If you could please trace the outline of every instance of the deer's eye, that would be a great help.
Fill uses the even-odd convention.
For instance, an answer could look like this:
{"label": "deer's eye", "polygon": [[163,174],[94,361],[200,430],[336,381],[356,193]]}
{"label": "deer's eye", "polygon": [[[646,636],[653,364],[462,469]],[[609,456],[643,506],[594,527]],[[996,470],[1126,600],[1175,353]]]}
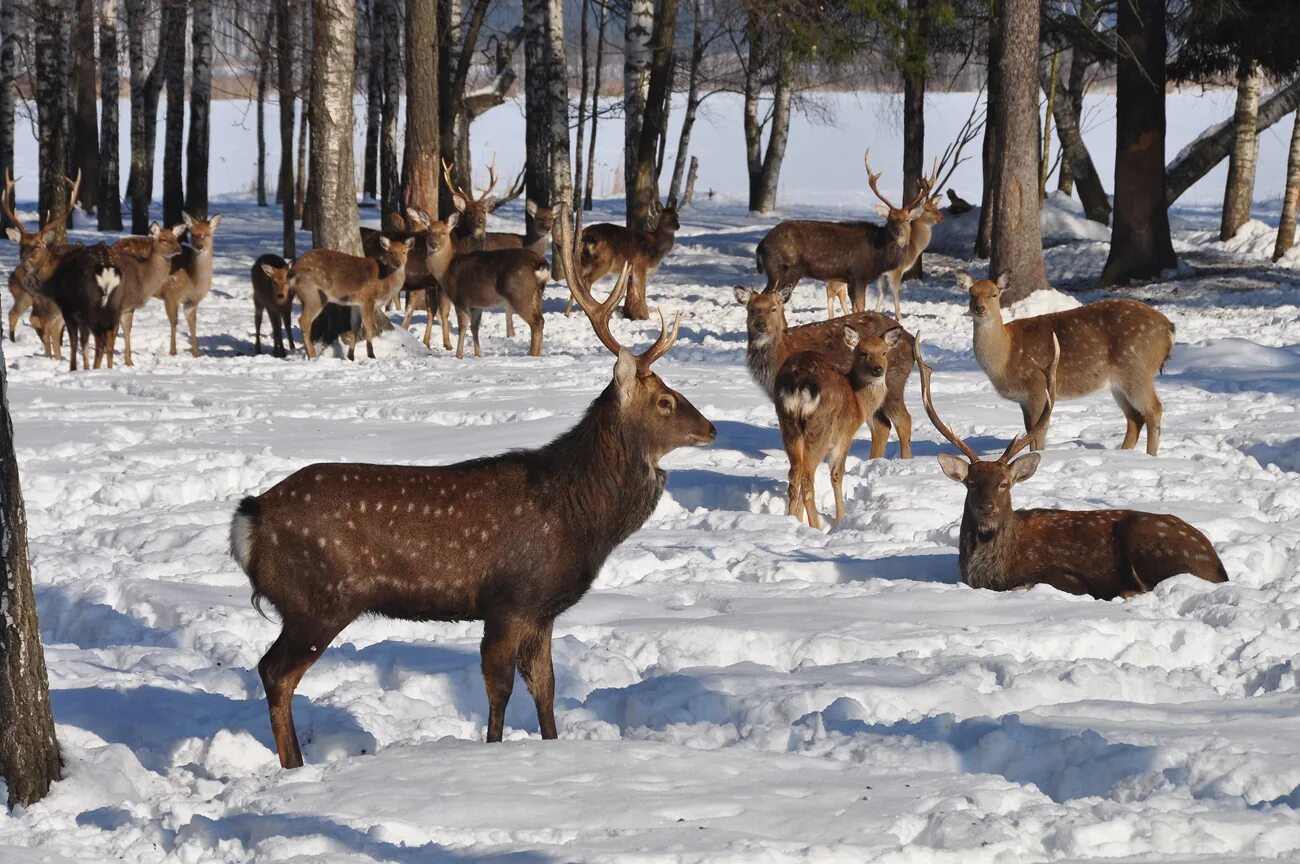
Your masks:
{"label": "deer's eye", "polygon": [[1009,481],[1004,480],[1000,482],[998,489],[1003,491],[1009,488]]}
{"label": "deer's eye", "polygon": [[666,396],[661,396],[656,403],[659,410],[665,413],[671,413],[674,407],[674,404],[672,399]]}

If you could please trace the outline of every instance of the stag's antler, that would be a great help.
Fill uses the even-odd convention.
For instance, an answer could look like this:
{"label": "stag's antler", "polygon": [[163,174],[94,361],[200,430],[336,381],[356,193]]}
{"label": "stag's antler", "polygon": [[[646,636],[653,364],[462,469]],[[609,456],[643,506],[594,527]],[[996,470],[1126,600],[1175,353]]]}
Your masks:
{"label": "stag's antler", "polygon": [[999,462],[1006,463],[1032,442],[1036,440],[1046,429],[1053,409],[1056,396],[1056,373],[1060,355],[1060,347],[1058,337],[1053,333],[1053,357],[1043,372],[1046,384],[1046,404],[1037,421],[1024,435],[1015,437],[998,460]]}
{"label": "stag's antler", "polygon": [[525,189],[526,166],[521,169],[514,182],[504,196],[496,199],[489,211],[493,212],[521,196]]}
{"label": "stag's antler", "polygon": [[46,222],[40,227],[40,234],[51,230],[64,221],[72,210],[77,205],[79,198],[79,191],[82,180],[82,173],[79,168],[70,192],[68,203],[57,215],[47,218]]}
{"label": "stag's antler", "polygon": [[870,188],[877,197],[888,207],[892,210],[898,209],[881,193],[878,187],[878,181],[883,174],[880,172],[873,172],[869,163],[869,149],[864,152],[864,165],[868,176]]}
{"label": "stag's antler", "polygon": [[6,168],[3,192],[0,196],[0,207],[11,225],[16,228],[24,238],[31,236],[31,232],[29,232],[12,208],[10,203],[13,198],[14,189],[18,178],[13,178],[11,169]]}
{"label": "stag's antler", "polygon": [[920,375],[924,408],[932,424],[946,439],[960,450],[972,463],[980,461],[978,454],[959,436],[954,433],[939,417],[932,403],[930,383],[932,369],[922,360],[921,349],[921,335],[919,331],[915,335],[913,350],[914,359],[918,366]]}

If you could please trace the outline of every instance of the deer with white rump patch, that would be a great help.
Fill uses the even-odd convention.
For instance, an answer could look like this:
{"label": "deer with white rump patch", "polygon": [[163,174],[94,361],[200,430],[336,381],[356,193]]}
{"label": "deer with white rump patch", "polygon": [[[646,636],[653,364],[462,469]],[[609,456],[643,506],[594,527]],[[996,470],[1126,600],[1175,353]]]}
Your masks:
{"label": "deer with white rump patch", "polygon": [[937,457],[944,474],[967,488],[958,546],[962,581],[972,587],[1003,591],[1047,584],[1065,592],[1107,600],[1146,592],[1161,581],[1186,572],[1210,582],[1227,582],[1227,574],[1211,542],[1198,530],[1175,516],[1128,510],[1072,511],[1047,509],[1013,510],[1010,488],[1034,475],[1042,459],[1037,452],[1014,458],[1047,428],[1055,396],[1061,346],[1054,336],[1048,365],[1036,371],[1044,379],[1045,401],[1041,414],[1024,436],[1015,437],[996,461],[984,461],[965,441],[944,425],[933,406],[930,387],[931,369],[921,358],[919,336],[914,355],[920,371],[924,407],[935,429],[967,458],[941,454]]}
{"label": "deer with white rump patch", "polygon": [[[404,285],[406,261],[414,240],[391,241],[382,235],[379,240],[380,254],[375,257],[355,256],[329,249],[313,249],[303,254],[290,265],[289,283],[303,307],[299,322],[307,357],[314,358],[316,353],[311,336],[311,325],[326,302],[360,308],[368,358],[375,359],[373,344],[376,308],[386,304]],[[355,341],[349,345],[348,360],[355,360]]]}
{"label": "deer with white rump patch", "polygon": [[[1004,322],[999,300],[1010,275],[1002,272],[995,281],[975,280],[968,272],[957,272],[957,286],[969,293],[969,309],[974,322],[974,350],[977,361],[1001,397],[1020,404],[1027,431],[1043,413],[1047,398],[1039,370],[1049,361],[1054,337],[1060,343],[1059,398],[1070,399],[1090,395],[1107,386],[1126,417],[1127,428],[1121,449],[1133,449],[1145,424],[1147,454],[1156,456],[1160,439],[1162,408],[1153,383],[1173,350],[1174,326],[1166,317],[1145,303],[1128,299],[1108,299],[1069,310]],[[1032,435],[1032,449],[1044,449],[1047,429],[1045,424]]]}
{"label": "deer with white rump patch", "polygon": [[279,614],[283,630],[257,666],[266,690],[272,728],[282,767],[303,765],[290,705],[297,683],[344,627],[361,615],[374,614],[409,620],[483,620],[482,669],[489,705],[486,741],[501,741],[505,714],[517,667],[534,699],[542,738],[557,738],[551,644],[554,619],[585,595],[610,553],[652,514],[667,480],[658,462],[677,447],[707,445],[715,439],[715,428],[684,396],[666,386],[650,367],[671,348],[678,328],[663,326],[658,340],[640,356],[618,345],[608,321],[626,286],[626,275],[604,303],[598,304],[572,264],[571,236],[563,213],[557,239],[572,286],[599,339],[617,357],[612,380],[574,428],[545,446],[437,468],[333,463],[306,466],[259,496],[243,498],[231,522],[231,553],[252,582],[254,602],[268,601]]}

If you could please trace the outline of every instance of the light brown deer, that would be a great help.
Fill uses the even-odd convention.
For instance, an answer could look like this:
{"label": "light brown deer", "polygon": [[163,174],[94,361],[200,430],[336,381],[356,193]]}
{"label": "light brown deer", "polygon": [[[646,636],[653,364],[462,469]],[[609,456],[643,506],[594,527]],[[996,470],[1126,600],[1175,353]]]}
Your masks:
{"label": "light brown deer", "polygon": [[[630,267],[633,280],[627,292],[624,312],[626,317],[641,320],[650,317],[646,303],[646,286],[648,277],[654,274],[675,243],[675,236],[680,227],[676,201],[670,200],[660,211],[654,231],[639,231],[609,223],[600,223],[586,227],[582,233],[582,253],[578,264],[583,268],[582,279],[590,285],[609,274],[620,272],[624,266]],[[566,318],[570,314],[575,300],[571,297],[565,309]]]}
{"label": "light brown deer", "polygon": [[[8,276],[9,291],[16,301],[21,297],[30,299],[26,301],[31,311],[28,322],[40,339],[45,358],[63,360],[62,343],[65,326],[62,312],[53,301],[39,293],[39,287],[48,277],[30,271],[21,262]],[[68,247],[74,249],[81,247]]]}
{"label": "light brown deer", "polygon": [[879,191],[878,182],[882,174],[871,172],[868,153],[863,155],[870,187],[881,202],[876,211],[886,220],[884,226],[865,221],[843,222],[792,220],[781,222],[759,242],[756,252],[758,273],[767,275],[766,294],[786,285],[793,287],[805,277],[829,283],[842,282],[848,285],[853,311],[864,311],[867,285],[899,266],[908,251],[914,222],[922,215],[930,190],[923,182],[917,195],[903,207],[896,207]]}
{"label": "light brown deer", "polygon": [[112,246],[114,264],[122,271],[122,330],[124,338],[124,364],[133,366],[131,339],[134,312],[160,293],[171,275],[171,260],[183,252],[178,238],[186,230],[183,223],[165,229],[155,222],[150,225],[150,236],[129,236],[118,239]]}
{"label": "light brown deer", "polygon": [[[59,226],[77,204],[82,176],[80,170],[73,181],[67,205],[46,220],[36,231],[30,231],[10,206],[17,180],[7,168],[3,190],[0,194],[0,208],[11,224],[6,230],[6,236],[19,247],[19,267],[15,269],[16,278],[9,278],[8,287],[14,299],[8,317],[10,341],[15,341],[17,324],[23,313],[39,302],[32,285],[37,285],[51,276],[60,257],[73,249],[80,248],[81,244],[56,243]],[[49,355],[50,345],[41,326],[36,328]],[[49,303],[41,303],[46,312],[50,311]],[[61,346],[61,335],[54,342]],[[40,316],[53,320],[53,315]]]}
{"label": "light brown deer", "polygon": [[[424,269],[428,277],[424,290],[409,291],[404,312],[403,329],[408,328],[415,311],[426,310],[426,325],[423,340],[425,347],[429,348],[434,318],[440,317],[444,350],[451,350],[448,321],[441,313],[442,307],[442,285],[451,262],[457,253],[457,247],[452,234],[460,219],[460,212],[452,212],[445,221],[430,221],[424,233],[422,243],[417,245],[416,250],[422,245],[424,250]],[[412,256],[417,253],[413,249]]]}
{"label": "light brown deer", "polygon": [[790,462],[787,513],[797,519],[804,517],[811,528],[820,528],[816,503],[814,477],[818,466],[829,457],[830,476],[835,500],[835,524],[844,519],[843,475],[853,439],[865,421],[879,410],[886,396],[886,374],[891,350],[899,343],[904,331],[897,326],[878,337],[873,333],[863,336],[850,324],[840,325],[845,347],[853,354],[848,374],[829,356],[815,351],[792,354],[782,365],[775,380],[775,401],[782,441]]}
{"label": "light brown deer", "polygon": [[[1043,411],[1046,395],[1038,370],[1048,361],[1053,335],[1060,341],[1062,358],[1059,373],[1060,398],[1069,399],[1090,395],[1108,386],[1126,418],[1127,430],[1121,448],[1134,449],[1143,425],[1147,430],[1147,454],[1155,456],[1159,448],[1162,408],[1153,383],[1170,355],[1174,344],[1174,325],[1151,306],[1131,299],[1108,299],[1069,310],[1004,323],[999,298],[1008,281],[1008,273],[1001,274],[996,281],[976,280],[967,272],[958,271],[957,286],[969,293],[969,308],[974,321],[974,350],[977,361],[1001,396],[1020,404],[1027,430]],[[1031,443],[1033,449],[1044,449],[1047,429],[1044,424]]]}
{"label": "light brown deer", "polygon": [[[525,209],[530,219],[523,234],[507,232],[487,232],[485,236],[484,250],[491,250],[517,248],[525,248],[542,257],[546,256],[554,223],[555,213],[554,209],[542,207],[531,200],[527,200]],[[515,335],[511,307],[506,307],[506,335],[511,338]]]}
{"label": "light brown deer", "polygon": [[392,228],[383,231],[366,227],[361,228],[363,254],[369,257],[377,257],[381,252],[379,238],[385,235],[391,241],[413,239],[412,251],[409,256],[402,290],[407,291],[407,307],[411,305],[411,298],[417,296],[422,298],[426,290],[430,288],[433,282],[425,265],[425,235],[433,221],[428,213],[421,209],[407,207],[405,217],[395,212],[391,214]]}
{"label": "light brown deer", "polygon": [[472,329],[474,356],[482,357],[479,334],[483,310],[504,306],[517,312],[530,327],[530,356],[540,356],[544,324],[542,309],[543,291],[551,273],[547,260],[527,249],[518,248],[489,251],[474,251],[458,254],[453,259],[442,282],[441,316],[445,322],[450,307],[454,305],[458,321],[457,358],[463,358],[466,326]]}
{"label": "light brown deer", "polygon": [[[374,360],[373,342],[376,310],[400,290],[404,282],[406,262],[414,240],[390,241],[386,236],[379,239],[380,253],[378,257],[355,256],[329,249],[313,249],[303,254],[290,265],[289,284],[303,306],[299,322],[307,357],[317,357],[311,334],[311,325],[326,302],[360,309],[368,357]],[[348,347],[348,360],[355,360],[355,339]]]}
{"label": "light brown deer", "polygon": [[207,218],[196,218],[183,211],[189,243],[182,245],[181,253],[172,259],[172,273],[160,292],[170,324],[170,355],[177,355],[177,333],[179,313],[183,305],[189,330],[192,356],[199,357],[197,334],[197,307],[211,292],[214,264],[214,234],[222,219],[220,213]]}
{"label": "light brown deer", "polygon": [[985,461],[939,419],[931,398],[931,369],[921,359],[919,336],[914,357],[920,370],[924,406],[935,429],[967,458],[941,454],[937,457],[944,474],[967,488],[958,544],[962,581],[970,587],[1004,591],[1046,584],[1065,592],[1107,600],[1146,592],[1163,580],[1186,572],[1210,582],[1227,582],[1227,573],[1211,542],[1200,531],[1175,516],[1128,510],[1072,511],[1047,509],[1013,510],[1010,488],[1034,475],[1042,458],[1036,452],[1013,458],[1046,430],[1054,402],[1061,346],[1054,336],[1046,369],[1036,368],[1043,380],[1046,397],[1042,411],[1026,435],[1014,438],[997,461]]}
{"label": "light brown deer", "polygon": [[255,356],[261,353],[261,331],[264,314],[269,316],[274,342],[273,356],[279,358],[287,356],[281,335],[287,336],[288,351],[296,350],[293,341],[291,314],[292,310],[293,292],[289,285],[289,265],[282,257],[272,254],[262,254],[251,267],[251,277],[255,310]]}
{"label": "light brown deer", "polygon": [[[243,498],[231,519],[230,553],[251,581],[254,605],[269,601],[278,614],[283,630],[257,666],[267,695],[271,725],[281,766],[290,769],[304,764],[292,717],[292,695],[303,676],[346,625],[365,614],[420,621],[483,621],[482,672],[489,703],[486,742],[500,742],[517,667],[533,698],[542,739],[557,739],[551,645],[554,620],[586,594],[611,552],[651,516],[667,481],[659,460],[677,448],[708,445],[717,437],[715,427],[681,394],[666,386],[651,368],[672,346],[677,330],[664,325],[657,341],[639,356],[620,346],[610,331],[609,320],[627,282],[624,278],[605,302],[598,305],[572,265],[571,236],[563,213],[558,246],[573,288],[600,341],[617,357],[612,379],[575,427],[546,445],[442,467],[322,463],[303,468],[260,495]],[[404,526],[395,541],[394,523]]]}
{"label": "light brown deer", "polygon": [[[790,328],[787,324],[784,307],[794,288],[788,285],[772,293],[761,293],[739,286],[734,289],[736,298],[747,310],[747,367],[755,381],[771,399],[775,400],[775,382],[778,371],[790,355],[807,351],[816,351],[834,358],[841,371],[848,372],[852,355],[845,346],[842,336],[842,324],[852,324],[861,336],[874,335],[879,336],[899,326],[896,321],[872,312],[855,313],[841,318]],[[871,415],[871,459],[884,457],[892,423],[898,435],[901,459],[911,459],[911,417],[904,400],[906,385],[911,369],[911,336],[904,332],[892,351],[886,374],[886,396],[880,408]]]}

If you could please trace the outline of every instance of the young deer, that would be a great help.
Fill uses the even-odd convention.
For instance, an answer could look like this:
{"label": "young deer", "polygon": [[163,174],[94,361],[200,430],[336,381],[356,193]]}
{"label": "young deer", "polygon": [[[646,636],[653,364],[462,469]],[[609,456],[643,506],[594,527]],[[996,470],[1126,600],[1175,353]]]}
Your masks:
{"label": "young deer", "polygon": [[[637,231],[609,223],[601,223],[586,227],[582,233],[582,252],[579,263],[583,270],[582,279],[588,284],[593,284],[607,274],[620,272],[625,265],[631,268],[633,281],[626,295],[625,317],[641,320],[649,318],[646,302],[646,283],[648,276],[654,273],[674,246],[676,233],[680,228],[676,202],[671,199],[660,212],[654,231]],[[565,311],[566,318],[572,310],[574,299],[570,298]]]}
{"label": "young deer", "polygon": [[[1153,382],[1170,355],[1174,344],[1174,327],[1166,317],[1148,305],[1131,299],[1108,299],[1073,309],[1004,323],[998,297],[1007,284],[1008,273],[1001,274],[996,281],[976,280],[969,273],[958,271],[957,286],[969,292],[969,307],[974,323],[974,350],[978,363],[1002,397],[1020,404],[1027,430],[1044,410],[1045,391],[1037,371],[1047,361],[1054,335],[1060,341],[1062,358],[1059,374],[1060,398],[1069,399],[1090,395],[1108,385],[1128,422],[1122,449],[1134,449],[1143,425],[1147,427],[1147,454],[1155,456],[1159,448],[1162,407]],[[1032,449],[1045,448],[1046,424],[1033,437]]]}
{"label": "young deer", "polygon": [[[355,256],[329,249],[313,249],[303,254],[290,265],[289,284],[303,306],[299,322],[307,357],[314,358],[316,353],[311,336],[311,325],[326,302],[360,308],[368,358],[374,359],[373,343],[376,309],[384,304],[399,291],[404,282],[406,262],[414,240],[392,241],[382,236],[379,241],[381,253],[377,258]],[[355,360],[355,339],[348,348],[348,360]]]}
{"label": "young deer", "polygon": [[483,310],[505,305],[519,314],[531,328],[529,355],[540,357],[544,322],[542,311],[543,290],[551,274],[547,260],[527,249],[520,248],[491,251],[474,251],[455,255],[442,282],[441,317],[446,321],[450,306],[454,305],[458,320],[457,359],[463,357],[466,326],[472,329],[474,353],[477,358],[482,356],[479,340],[479,332]]}
{"label": "young deer", "polygon": [[63,360],[61,344],[65,326],[62,313],[54,302],[39,293],[38,286],[46,280],[33,274],[21,263],[9,273],[8,280],[9,289],[17,304],[21,297],[31,311],[29,322],[41,341],[45,358]]}
{"label": "young deer", "polygon": [[831,481],[835,499],[835,524],[844,518],[843,475],[852,440],[865,421],[879,410],[886,396],[886,372],[890,351],[899,344],[903,331],[897,326],[878,337],[873,333],[863,336],[851,324],[841,324],[844,346],[853,354],[847,375],[833,358],[814,350],[791,355],[781,366],[775,381],[775,402],[783,444],[790,461],[787,513],[797,519],[805,515],[810,527],[820,528],[813,479],[818,465],[829,456]]}
{"label": "young deer", "polygon": [[[734,289],[737,300],[747,308],[747,367],[755,381],[771,399],[775,400],[775,381],[782,364],[793,354],[814,350],[833,358],[842,372],[848,371],[852,357],[842,339],[842,324],[850,324],[864,337],[870,335],[880,336],[898,327],[897,321],[872,312],[862,312],[825,322],[819,322],[791,328],[787,325],[784,308],[794,290],[788,285],[773,293],[760,293],[738,286]],[[871,459],[884,456],[892,423],[898,435],[901,459],[911,459],[911,417],[904,400],[906,385],[911,369],[911,336],[903,332],[892,351],[886,374],[886,393],[883,403],[871,416]]]}
{"label": "young deer", "polygon": [[171,260],[183,252],[178,238],[186,229],[182,223],[165,229],[155,222],[150,225],[150,236],[129,236],[118,239],[112,246],[114,264],[122,271],[122,330],[124,338],[124,362],[128,367],[133,365],[131,338],[134,312],[160,293],[171,275]]}
{"label": "young deer", "polygon": [[170,322],[170,355],[177,355],[177,332],[179,311],[183,304],[189,330],[192,356],[199,357],[197,334],[197,305],[211,293],[214,259],[213,238],[222,218],[220,214],[206,218],[196,218],[183,211],[183,218],[190,242],[181,246],[181,253],[172,259],[172,273],[160,292]]}
{"label": "young deer", "polygon": [[[546,256],[554,223],[555,211],[538,205],[529,199],[526,203],[526,211],[530,219],[525,234],[502,232],[487,232],[485,236],[484,250],[491,250],[517,248],[525,248],[542,257]],[[506,337],[514,337],[513,317],[511,309],[506,307]]]}
{"label": "young deer", "polygon": [[121,318],[122,298],[122,272],[114,265],[112,249],[103,243],[90,247],[83,247],[61,257],[52,275],[39,290],[57,305],[65,322],[70,342],[70,371],[77,372],[77,356],[80,343],[84,367],[89,365],[85,356],[89,339],[93,333],[95,344],[94,368],[99,369],[106,353],[108,368],[113,368],[114,345]]}
{"label": "young deer", "polygon": [[871,189],[882,202],[876,210],[887,221],[883,226],[870,222],[841,222],[794,220],[781,222],[760,241],[756,251],[757,270],[769,278],[763,293],[771,293],[780,287],[797,285],[801,279],[808,277],[828,283],[847,282],[854,311],[864,311],[867,285],[899,266],[908,250],[914,222],[922,215],[930,189],[923,183],[917,196],[901,208],[895,207],[878,189],[879,173],[872,173],[869,164],[869,154],[864,154],[864,161]]}
{"label": "young deer", "polygon": [[1013,510],[1010,489],[1034,474],[1041,460],[1037,452],[1014,457],[1047,428],[1054,400],[1061,345],[1053,336],[1051,357],[1045,370],[1037,370],[1045,380],[1046,399],[1041,414],[1026,435],[1014,438],[997,461],[986,461],[940,420],[933,406],[930,389],[931,370],[921,359],[918,339],[915,356],[920,372],[924,407],[935,429],[965,455],[965,459],[941,453],[937,458],[945,475],[967,488],[959,539],[959,558],[962,581],[972,587],[1002,591],[1047,584],[1065,592],[1107,600],[1146,592],[1163,580],[1185,572],[1210,582],[1227,582],[1227,574],[1211,542],[1201,532],[1177,517],[1129,510],[1069,511],[1045,509]]}
{"label": "young deer", "polygon": [[[609,318],[626,284],[623,279],[604,303],[596,304],[573,264],[568,225],[561,225],[559,249],[575,293],[601,342],[618,357],[612,380],[573,429],[538,450],[520,450],[448,466],[433,467],[322,463],[303,468],[264,493],[241,500],[230,526],[231,553],[252,583],[254,604],[268,600],[280,616],[282,632],[259,663],[281,766],[289,769],[304,764],[292,719],[291,697],[301,678],[348,623],[367,613],[408,620],[483,620],[482,669],[489,705],[486,741],[501,741],[505,711],[518,667],[535,703],[542,738],[556,739],[551,641],[554,619],[583,598],[610,553],[651,516],[667,479],[658,461],[678,447],[707,445],[715,439],[715,428],[684,396],[664,385],[651,366],[671,348],[677,331],[664,326],[658,340],[640,356],[621,347],[610,332]],[[406,527],[395,543],[395,519]]]}
{"label": "young deer", "polygon": [[[403,329],[409,328],[414,312],[421,310],[426,311],[426,325],[423,340],[425,347],[429,348],[434,316],[441,312],[442,285],[445,281],[447,270],[458,251],[452,234],[459,222],[460,214],[453,211],[445,221],[430,221],[424,233],[422,243],[424,251],[423,267],[428,277],[424,289],[409,292],[404,312]],[[448,322],[445,316],[439,314],[443,338],[443,350],[451,350]]]}
{"label": "young deer", "polygon": [[425,265],[426,250],[425,241],[426,233],[433,222],[428,213],[422,210],[407,207],[406,218],[395,212],[391,215],[392,229],[383,231],[365,227],[361,228],[363,254],[369,257],[377,257],[381,252],[379,237],[388,237],[389,241],[412,240],[412,250],[409,256],[402,290],[407,292],[407,308],[411,307],[411,298],[422,295],[434,283]]}
{"label": "young deer", "polygon": [[287,356],[282,339],[282,332],[287,338],[289,351],[294,351],[291,316],[292,311],[293,293],[289,285],[289,264],[279,256],[265,253],[257,259],[251,269],[255,315],[255,355],[261,355],[261,332],[264,313],[269,316],[274,342],[273,356],[280,358]]}
{"label": "young deer", "polygon": [[[47,219],[36,231],[29,231],[10,205],[17,179],[12,176],[11,170],[6,169],[3,191],[0,195],[0,208],[11,224],[6,230],[6,237],[19,246],[19,268],[34,274],[30,277],[25,273],[9,280],[9,289],[13,297],[13,304],[9,312],[9,340],[15,341],[17,324],[23,313],[39,302],[37,295],[29,286],[49,278],[62,255],[73,249],[81,248],[81,244],[59,244],[55,242],[58,228],[78,202],[81,179],[81,171],[72,182],[68,203],[61,211]],[[46,346],[48,358],[49,345],[42,328],[37,328]]]}

